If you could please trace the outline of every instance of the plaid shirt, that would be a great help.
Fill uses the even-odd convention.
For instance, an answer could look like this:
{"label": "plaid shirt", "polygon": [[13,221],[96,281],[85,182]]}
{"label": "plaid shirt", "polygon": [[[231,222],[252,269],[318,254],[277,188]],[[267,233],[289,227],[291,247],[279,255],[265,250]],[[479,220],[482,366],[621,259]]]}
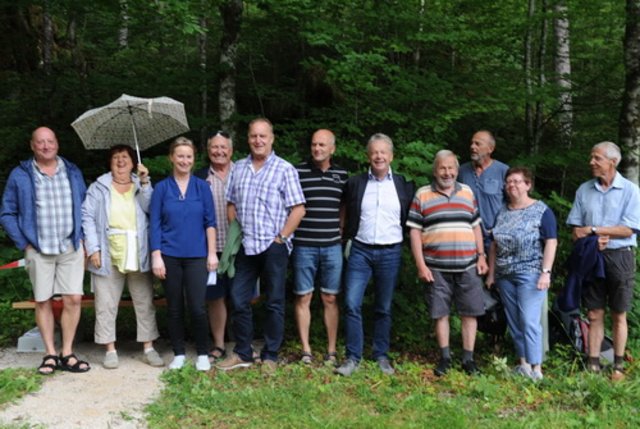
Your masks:
{"label": "plaid shirt", "polygon": [[72,243],[71,238],[73,231],[73,203],[71,189],[65,165],[58,157],[56,171],[52,177],[41,172],[34,159],[33,168],[35,183],[35,191],[38,241],[41,253],[51,255],[63,254]]}
{"label": "plaid shirt", "polygon": [[[227,201],[235,205],[237,214],[237,218],[242,228],[243,236],[242,244],[247,255],[256,255],[265,251],[271,244],[284,227],[291,208],[296,205],[305,204],[305,199],[301,187],[297,171],[292,165],[272,152],[263,165],[256,173],[253,169],[251,156],[237,162],[232,172],[227,191]],[[292,251],[290,239],[286,246]]]}
{"label": "plaid shirt", "polygon": [[210,166],[206,181],[209,183],[213,198],[216,217],[216,251],[221,252],[223,251],[226,241],[229,225],[227,214],[227,205],[225,196],[226,192],[234,166],[232,161],[228,174],[224,179],[218,175]]}

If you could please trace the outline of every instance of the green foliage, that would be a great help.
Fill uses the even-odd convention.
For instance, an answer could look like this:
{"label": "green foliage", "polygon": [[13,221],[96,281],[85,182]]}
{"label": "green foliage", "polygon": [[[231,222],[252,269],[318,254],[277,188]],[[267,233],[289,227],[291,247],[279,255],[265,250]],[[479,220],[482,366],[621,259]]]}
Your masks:
{"label": "green foliage", "polygon": [[31,369],[19,368],[21,369],[6,369],[0,370],[0,408],[9,403],[15,402],[28,393],[36,391],[40,388],[42,381],[42,376],[37,375],[36,372]]}

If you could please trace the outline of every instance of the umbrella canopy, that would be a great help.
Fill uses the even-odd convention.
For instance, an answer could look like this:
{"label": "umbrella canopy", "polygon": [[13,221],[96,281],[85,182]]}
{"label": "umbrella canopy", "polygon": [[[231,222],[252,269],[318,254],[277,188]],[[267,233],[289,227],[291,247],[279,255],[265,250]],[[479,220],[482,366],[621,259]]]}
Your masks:
{"label": "umbrella canopy", "polygon": [[107,105],[89,110],[80,116],[71,124],[87,149],[107,149],[116,144],[128,144],[136,148],[140,163],[140,151],[180,134],[189,130],[183,103],[168,97],[148,98],[141,98],[124,94],[118,99]]}

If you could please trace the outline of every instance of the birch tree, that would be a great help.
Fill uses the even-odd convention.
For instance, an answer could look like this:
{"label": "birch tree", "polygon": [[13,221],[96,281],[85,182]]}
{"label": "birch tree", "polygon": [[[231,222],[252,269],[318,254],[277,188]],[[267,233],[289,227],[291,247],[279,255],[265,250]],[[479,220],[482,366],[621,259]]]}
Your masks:
{"label": "birch tree", "polygon": [[619,123],[619,140],[624,152],[623,167],[623,174],[630,180],[638,184],[640,170],[639,166],[640,150],[640,0],[626,0],[626,27],[624,41],[625,87]]}

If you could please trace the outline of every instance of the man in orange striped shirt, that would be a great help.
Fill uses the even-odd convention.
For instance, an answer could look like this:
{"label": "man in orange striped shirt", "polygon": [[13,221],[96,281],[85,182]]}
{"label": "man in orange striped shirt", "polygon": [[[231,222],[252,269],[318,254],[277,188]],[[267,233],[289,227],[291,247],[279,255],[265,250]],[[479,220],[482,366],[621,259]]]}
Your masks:
{"label": "man in orange striped shirt", "polygon": [[434,183],[418,190],[411,205],[407,225],[410,229],[411,247],[420,280],[427,283],[430,315],[435,321],[436,336],[441,353],[441,358],[434,372],[438,377],[446,374],[452,365],[449,347],[449,317],[452,301],[454,301],[462,322],[462,341],[463,345],[462,368],[471,375],[478,372],[473,356],[477,326],[476,317],[484,314],[481,276],[488,270],[481,229],[481,221],[473,192],[468,186],[457,182],[459,164],[456,155],[448,150],[441,150],[435,156],[433,170]]}

